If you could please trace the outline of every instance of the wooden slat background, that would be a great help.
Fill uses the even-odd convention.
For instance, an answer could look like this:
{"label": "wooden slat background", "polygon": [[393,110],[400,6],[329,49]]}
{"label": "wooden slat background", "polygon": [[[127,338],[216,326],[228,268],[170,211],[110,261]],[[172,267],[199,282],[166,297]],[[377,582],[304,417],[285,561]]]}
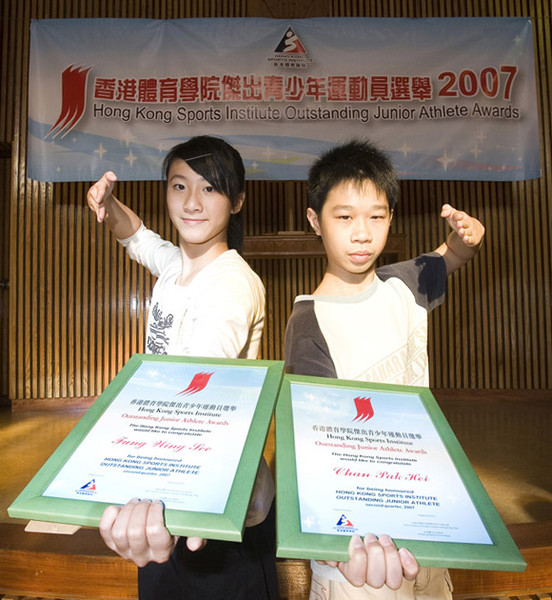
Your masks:
{"label": "wooden slat background", "polygon": [[[552,65],[550,0],[315,0],[302,2],[289,0],[149,0],[5,0],[1,3],[0,78],[0,211],[0,396],[12,399],[48,399],[97,396],[133,352],[143,350],[144,317],[152,284],[150,276],[128,260],[103,228],[97,226],[85,205],[86,183],[43,184],[27,180],[25,159],[27,72],[30,18],[134,17],[164,18],[257,16],[283,18],[326,16],[406,17],[531,16],[534,28],[543,176],[538,180],[514,183],[402,181],[402,198],[393,224],[394,232],[406,235],[408,255],[431,249],[441,242],[446,231],[438,216],[440,205],[445,201],[478,215],[487,227],[487,240],[479,258],[450,279],[448,301],[433,314],[430,333],[431,381],[438,388],[552,389],[551,250],[552,167],[551,86]],[[273,260],[255,259],[251,261],[267,285],[269,325],[262,348],[264,358],[281,358],[284,327],[294,295],[312,289],[323,271],[323,259],[280,258]],[[303,182],[249,182],[245,219],[247,236],[306,228],[305,191]],[[118,193],[143,217],[146,223],[169,237],[172,233],[164,211],[163,186],[157,182],[135,182],[118,185]]]}

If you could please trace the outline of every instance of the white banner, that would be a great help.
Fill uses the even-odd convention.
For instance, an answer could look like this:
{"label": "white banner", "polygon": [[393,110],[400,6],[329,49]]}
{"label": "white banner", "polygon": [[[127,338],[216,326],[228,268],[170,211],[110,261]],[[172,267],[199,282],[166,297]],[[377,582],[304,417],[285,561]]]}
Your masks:
{"label": "white banner", "polygon": [[154,180],[162,178],[161,163],[168,148],[197,134],[210,134],[224,137],[242,153],[249,179],[305,179],[312,160],[331,145],[360,136],[368,137],[389,153],[402,179],[524,180],[540,177],[538,124],[531,20],[524,18],[463,18],[423,19],[321,18],[294,20],[243,18],[165,20],[131,19],[62,19],[32,21],[31,29],[28,136],[28,175],[40,181],[93,181],[109,168],[122,180]]}

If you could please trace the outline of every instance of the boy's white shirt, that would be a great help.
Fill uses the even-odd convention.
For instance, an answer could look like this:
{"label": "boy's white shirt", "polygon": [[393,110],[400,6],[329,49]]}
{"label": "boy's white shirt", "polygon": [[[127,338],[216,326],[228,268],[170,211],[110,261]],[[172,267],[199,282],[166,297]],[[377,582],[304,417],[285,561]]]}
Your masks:
{"label": "boy's white shirt", "polygon": [[[303,299],[315,299],[314,309],[321,330],[328,345],[338,378],[403,385],[429,386],[429,377],[427,347],[427,310],[407,299],[412,294],[399,278],[390,278],[384,283],[376,275],[372,284],[360,294],[350,297],[299,296],[296,301]],[[370,302],[373,317],[370,321],[370,338],[366,337],[366,330],[357,325],[366,320],[366,302]],[[385,313],[397,316],[393,319],[380,319]],[[343,331],[347,331],[346,345],[343,342]]]}

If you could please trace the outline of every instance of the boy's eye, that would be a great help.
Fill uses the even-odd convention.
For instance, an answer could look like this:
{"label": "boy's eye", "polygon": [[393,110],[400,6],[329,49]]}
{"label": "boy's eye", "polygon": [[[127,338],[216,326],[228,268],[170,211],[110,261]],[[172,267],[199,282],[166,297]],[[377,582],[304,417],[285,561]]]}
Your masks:
{"label": "boy's eye", "polygon": [[352,218],[350,215],[337,215],[337,219],[342,220],[348,220]]}

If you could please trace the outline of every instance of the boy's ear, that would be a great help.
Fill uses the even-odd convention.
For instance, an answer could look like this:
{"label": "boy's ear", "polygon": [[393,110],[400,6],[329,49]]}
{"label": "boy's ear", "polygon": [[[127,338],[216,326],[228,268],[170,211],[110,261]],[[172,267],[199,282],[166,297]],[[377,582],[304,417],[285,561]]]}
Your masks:
{"label": "boy's ear", "polygon": [[317,213],[311,208],[307,208],[307,218],[311,226],[315,233],[319,236],[321,236],[321,232]]}
{"label": "boy's ear", "polygon": [[236,214],[240,212],[242,208],[245,201],[245,192],[241,192],[238,197],[238,199],[236,203],[232,208],[231,210],[231,214]]}

